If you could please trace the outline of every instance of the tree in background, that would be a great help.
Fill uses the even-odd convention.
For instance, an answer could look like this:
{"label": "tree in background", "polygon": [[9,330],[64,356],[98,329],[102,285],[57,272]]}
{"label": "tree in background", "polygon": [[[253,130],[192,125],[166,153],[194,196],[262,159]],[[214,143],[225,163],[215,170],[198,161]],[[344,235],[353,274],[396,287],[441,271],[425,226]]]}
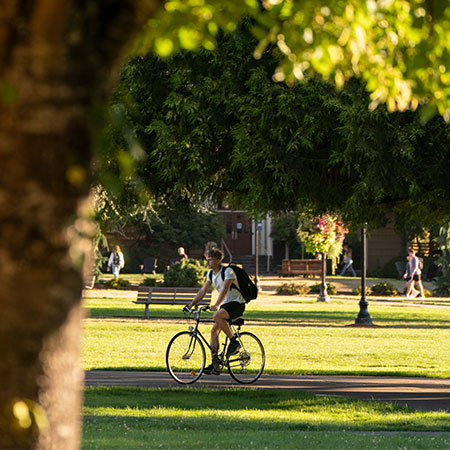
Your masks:
{"label": "tree in background", "polygon": [[298,239],[297,233],[298,225],[298,213],[290,213],[278,214],[272,218],[271,238],[275,241],[284,242],[287,247],[285,250],[285,254],[290,258],[304,258],[305,251],[304,246]]}
{"label": "tree in background", "polygon": [[190,50],[201,47],[211,50],[215,48],[217,36],[220,30],[235,31],[242,15],[250,16],[255,21],[251,32],[259,40],[253,55],[259,59],[268,48],[276,47],[283,57],[273,75],[275,81],[286,81],[291,84],[296,80],[302,81],[309,70],[319,73],[326,79],[334,81],[338,88],[342,88],[346,80],[354,76],[361,77],[370,93],[370,110],[374,109],[385,101],[389,111],[415,110],[419,104],[427,104],[423,114],[428,117],[437,111],[450,121],[450,77],[447,72],[450,51],[450,43],[447,36],[450,29],[450,4],[445,0],[425,1],[417,0],[377,1],[341,0],[309,0],[298,2],[291,0],[248,0],[244,2],[236,2],[225,0],[170,0],[166,4],[164,13],[150,21],[146,38],[142,43],[143,48],[153,47],[159,55],[166,56],[179,49]]}
{"label": "tree in background", "polygon": [[439,235],[435,238],[435,242],[438,244],[441,254],[441,255],[437,262],[442,271],[442,275],[437,278],[436,287],[436,292],[440,294],[444,294],[448,295],[450,292],[450,224],[446,224],[440,228]]}
{"label": "tree in background", "polygon": [[279,49],[265,53],[259,61],[254,61],[252,53],[257,42],[249,33],[253,23],[247,19],[235,32],[219,37],[215,51],[186,52],[163,61],[151,55],[133,59],[124,69],[120,90],[126,117],[145,154],[137,170],[147,188],[167,202],[198,202],[205,200],[228,198],[255,214],[269,211],[278,212],[312,209],[316,211],[339,210],[355,227],[366,222],[375,226],[382,222],[386,213],[395,211],[399,223],[404,225],[413,221],[427,225],[447,217],[450,203],[446,193],[449,189],[449,126],[437,115],[423,125],[420,112],[390,112],[383,104],[373,111],[369,108],[371,100],[362,83],[354,78],[348,81],[340,92],[313,74],[305,74],[304,82],[290,87],[272,81],[272,74],[280,59]]}

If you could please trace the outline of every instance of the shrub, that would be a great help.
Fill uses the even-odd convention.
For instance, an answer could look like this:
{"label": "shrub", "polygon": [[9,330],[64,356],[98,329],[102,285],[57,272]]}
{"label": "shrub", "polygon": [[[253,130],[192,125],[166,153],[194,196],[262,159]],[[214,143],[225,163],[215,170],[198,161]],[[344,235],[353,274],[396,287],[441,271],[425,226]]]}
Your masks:
{"label": "shrub", "polygon": [[147,277],[142,281],[141,286],[146,286],[151,287],[160,286],[163,284],[163,280],[158,279],[153,277]]}
{"label": "shrub", "polygon": [[[317,283],[315,284],[310,286],[309,288],[309,292],[312,294],[318,294],[320,293],[320,289],[321,283]],[[337,294],[337,290],[335,285],[331,283],[327,283],[327,293],[330,295],[335,295]]]}
{"label": "shrub", "polygon": [[105,286],[107,286],[115,289],[119,289],[130,286],[130,282],[128,280],[121,278],[114,278],[110,280],[108,280],[105,284],[104,282]]}
{"label": "shrub", "polygon": [[375,295],[384,296],[397,296],[399,295],[399,291],[391,284],[387,282],[381,282],[376,284],[371,287],[371,294]]}
{"label": "shrub", "polygon": [[280,295],[304,295],[308,293],[309,292],[309,288],[307,284],[305,283],[297,283],[292,282],[288,283],[284,283],[277,287],[276,293]]}
{"label": "shrub", "polygon": [[[361,295],[362,292],[361,287],[361,286],[356,287],[358,288],[353,289],[352,293],[355,295]],[[371,295],[372,291],[367,285],[366,287],[366,296],[367,296]]]}
{"label": "shrub", "polygon": [[180,263],[173,264],[169,269],[164,272],[164,286],[171,287],[201,287],[205,281],[208,270],[205,264],[197,260],[189,259],[188,260],[184,260]]}

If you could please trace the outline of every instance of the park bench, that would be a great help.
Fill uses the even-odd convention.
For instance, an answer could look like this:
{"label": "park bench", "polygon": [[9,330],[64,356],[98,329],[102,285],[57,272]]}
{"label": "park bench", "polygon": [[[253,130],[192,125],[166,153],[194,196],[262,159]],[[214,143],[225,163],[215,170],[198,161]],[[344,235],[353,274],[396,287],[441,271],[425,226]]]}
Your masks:
{"label": "park bench", "polygon": [[[170,287],[158,287],[138,286],[137,299],[132,303],[145,305],[145,318],[149,320],[149,305],[155,304],[160,305],[185,305],[190,304],[198,292],[200,288]],[[210,290],[198,304],[199,305],[209,305],[211,301],[211,292]]]}
{"label": "park bench", "polygon": [[84,280],[84,289],[93,289],[95,284],[96,276],[97,275],[91,274],[87,276],[86,276]]}
{"label": "park bench", "polygon": [[319,275],[319,277],[322,273],[322,261],[317,259],[283,259],[282,262],[282,266],[278,273],[281,276],[300,275],[304,275],[305,277]]}

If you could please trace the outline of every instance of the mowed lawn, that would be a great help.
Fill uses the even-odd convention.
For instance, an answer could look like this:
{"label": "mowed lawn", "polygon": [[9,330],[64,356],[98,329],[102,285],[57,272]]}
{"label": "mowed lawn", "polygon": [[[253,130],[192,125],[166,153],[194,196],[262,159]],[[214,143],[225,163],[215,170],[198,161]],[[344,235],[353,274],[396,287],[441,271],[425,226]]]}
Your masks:
{"label": "mowed lawn", "polygon": [[314,396],[306,393],[269,390],[265,391],[232,389],[220,390],[199,389],[87,388],[85,395],[83,449],[146,449],[150,448],[191,449],[215,448],[224,449],[392,449],[450,449],[450,428],[449,415],[442,412],[420,412],[384,403],[354,400],[345,398],[325,396]]}
{"label": "mowed lawn", "polygon": [[[299,392],[235,388],[216,390],[190,388],[184,389],[86,388],[83,416],[83,449],[151,449],[156,448],[179,449],[228,448],[277,449],[446,449],[450,448],[450,414],[443,412],[423,412],[382,403],[327,396],[315,396]],[[404,299],[393,300],[386,299],[370,300],[369,310],[376,326],[371,328],[351,327],[359,310],[358,299],[334,298],[331,304],[316,303],[314,296],[298,298],[265,294],[250,304],[245,314],[248,323],[243,328],[258,334],[266,349],[266,373],[428,376],[450,378],[450,311],[444,299],[442,306],[409,306],[402,303]],[[89,312],[84,328],[83,361],[85,369],[165,370],[165,350],[172,335],[188,327],[179,307],[151,307],[152,320],[143,320],[143,307],[131,303],[132,293],[99,291],[84,300]],[[204,323],[200,328],[208,339],[210,324]]]}
{"label": "mowed lawn", "polygon": [[[407,306],[400,304],[386,304],[382,302],[370,302],[369,310],[376,327],[360,328],[351,326],[359,310],[358,301],[336,300],[329,304],[318,303],[312,297],[303,299],[263,295],[261,299],[249,304],[245,316],[248,321],[244,328],[257,334],[265,346],[267,358],[265,373],[305,374],[391,375],[406,376],[450,377],[450,307]],[[85,303],[90,309],[91,318],[86,320],[83,358],[85,369],[165,370],[165,350],[172,335],[188,327],[179,307],[167,307],[155,306],[151,308],[151,316],[160,320],[142,320],[144,307],[132,304],[130,298],[88,298]],[[201,330],[208,339],[210,324],[201,325]],[[166,321],[163,317],[170,317],[177,320]],[[212,317],[209,312],[205,317]]]}

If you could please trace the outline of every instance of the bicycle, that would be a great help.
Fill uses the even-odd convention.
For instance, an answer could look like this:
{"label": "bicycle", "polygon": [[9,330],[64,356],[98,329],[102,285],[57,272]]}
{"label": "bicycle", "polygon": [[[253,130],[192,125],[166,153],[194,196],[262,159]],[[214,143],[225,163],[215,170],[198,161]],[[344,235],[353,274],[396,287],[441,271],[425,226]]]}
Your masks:
{"label": "bicycle", "polygon": [[[180,332],[173,336],[168,345],[166,353],[166,363],[168,371],[174,380],[182,384],[190,384],[195,382],[202,376],[206,363],[205,343],[211,352],[211,347],[198,328],[202,312],[209,310],[209,306],[188,310],[182,309],[188,319],[191,313],[195,321],[195,326],[189,326],[189,330]],[[224,341],[222,350],[218,356],[218,368],[221,370],[226,366],[232,378],[237,382],[243,384],[252,384],[262,375],[265,364],[265,353],[263,345],[257,336],[249,332],[239,332],[245,320],[241,317],[229,321],[232,330],[242,346],[237,353],[226,358],[226,350],[228,342],[228,336]]]}

